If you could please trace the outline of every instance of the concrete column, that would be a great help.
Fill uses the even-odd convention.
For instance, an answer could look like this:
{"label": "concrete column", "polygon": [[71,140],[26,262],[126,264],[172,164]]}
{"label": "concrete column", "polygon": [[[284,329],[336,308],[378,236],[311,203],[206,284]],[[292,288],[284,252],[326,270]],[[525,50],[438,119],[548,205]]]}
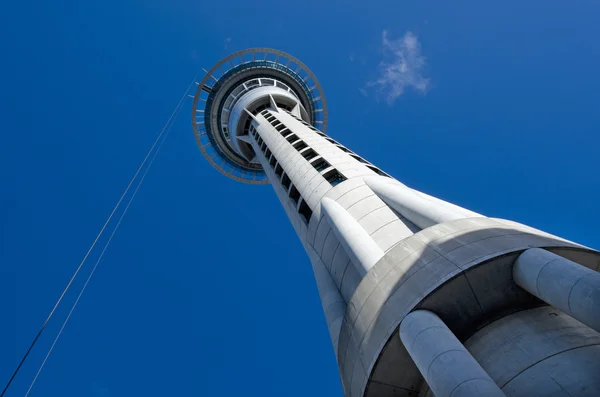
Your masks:
{"label": "concrete column", "polygon": [[323,198],[321,203],[326,218],[340,243],[356,267],[361,277],[365,275],[372,266],[376,263],[384,256],[384,252],[355,219],[341,206],[336,202],[328,198]]}
{"label": "concrete column", "polygon": [[425,310],[419,310],[406,315],[400,326],[400,339],[419,370],[436,397],[502,397],[506,396],[440,318],[432,312]]}
{"label": "concrete column", "polygon": [[513,278],[518,285],[538,298],[568,314],[596,331],[600,332],[600,273],[587,268],[543,249],[537,248],[531,248],[522,253],[515,262],[513,269]]}
{"label": "concrete column", "polygon": [[424,229],[439,223],[474,216],[482,216],[478,214],[450,204],[438,199],[430,200],[427,195],[415,191],[401,184],[388,182],[384,177],[371,177],[365,179],[366,184],[387,204],[420,228]]}

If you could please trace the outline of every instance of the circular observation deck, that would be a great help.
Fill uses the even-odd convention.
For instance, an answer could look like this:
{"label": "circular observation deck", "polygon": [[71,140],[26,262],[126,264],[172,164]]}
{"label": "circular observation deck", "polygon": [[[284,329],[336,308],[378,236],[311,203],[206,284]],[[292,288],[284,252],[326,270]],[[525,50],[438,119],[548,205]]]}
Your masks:
{"label": "circular observation deck", "polygon": [[326,133],[328,112],[324,94],[321,86],[312,72],[300,60],[281,51],[265,48],[252,48],[233,53],[220,61],[208,71],[199,83],[194,97],[192,109],[192,126],[199,148],[210,164],[223,174],[233,179],[249,184],[265,184],[269,183],[260,163],[255,159],[253,148],[244,137],[248,134],[251,118],[248,112],[255,114],[272,106],[274,102],[278,107],[290,110],[297,106],[302,119]]}

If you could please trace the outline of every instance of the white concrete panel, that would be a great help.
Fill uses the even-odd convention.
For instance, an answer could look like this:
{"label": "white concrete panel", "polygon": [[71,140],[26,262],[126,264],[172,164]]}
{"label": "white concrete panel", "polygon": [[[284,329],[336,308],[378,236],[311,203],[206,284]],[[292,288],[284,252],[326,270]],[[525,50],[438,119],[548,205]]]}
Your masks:
{"label": "white concrete panel", "polygon": [[336,201],[342,196],[351,191],[361,186],[365,185],[365,181],[360,178],[353,179],[349,179],[331,189],[325,197],[329,198]]}
{"label": "white concrete panel", "polygon": [[313,209],[313,215],[307,231],[307,240],[308,244],[312,247],[315,237],[317,229],[320,224],[323,220],[321,206],[319,205]]}
{"label": "white concrete panel", "polygon": [[331,265],[335,252],[338,247],[339,243],[335,233],[329,233],[325,241],[323,248],[321,252],[321,259],[328,270],[331,270]]}
{"label": "white concrete panel", "polygon": [[318,180],[311,181],[314,185],[312,192],[308,196],[307,203],[314,212],[317,207],[320,207],[320,203],[321,199],[327,195],[332,189],[331,185],[327,181],[323,180],[319,182]]}
{"label": "white concrete panel", "polygon": [[329,328],[331,340],[337,345],[341,323],[340,319],[345,311],[345,302],[329,273],[323,265],[315,251],[307,246],[307,252],[311,261],[315,278],[322,303],[326,321]]}
{"label": "white concrete panel", "polygon": [[371,237],[378,245],[384,252],[388,250],[399,242],[408,237],[413,235],[412,231],[400,220],[396,220],[391,222],[380,228],[371,235]]}
{"label": "white concrete panel", "polygon": [[348,212],[337,203],[331,199],[323,198],[322,204],[325,217],[332,228],[336,236],[353,262],[358,268],[359,274],[364,275],[383,256],[383,252],[358,223]]}
{"label": "white concrete panel", "polygon": [[358,271],[356,266],[349,262],[349,266],[346,268],[346,272],[344,273],[340,290],[342,295],[346,302],[350,301],[352,296],[358,285],[362,279],[361,275]]}
{"label": "white concrete panel", "polygon": [[321,174],[316,174],[309,182],[304,189],[307,193],[306,203],[313,209],[319,204],[321,198],[332,188],[330,184],[319,175]]}
{"label": "white concrete panel", "polygon": [[376,210],[387,206],[380,198],[375,195],[371,195],[355,203],[347,208],[348,213],[354,217],[358,221],[368,214]]}
{"label": "white concrete panel", "polygon": [[358,220],[360,225],[364,228],[366,232],[370,235],[377,230],[383,226],[391,222],[399,219],[397,215],[386,205],[371,212]]}
{"label": "white concrete panel", "polygon": [[374,196],[374,194],[368,186],[364,185],[349,191],[340,197],[336,201],[341,207],[346,209],[361,200],[365,198],[370,196]]}
{"label": "white concrete panel", "polygon": [[343,247],[339,245],[335,253],[330,269],[331,276],[339,289],[341,286],[341,282],[348,265],[350,265],[350,259]]}
{"label": "white concrete panel", "polygon": [[316,252],[320,255],[322,251],[327,235],[331,232],[331,227],[328,221],[323,217],[322,218],[317,228],[317,231],[313,243],[313,247]]}

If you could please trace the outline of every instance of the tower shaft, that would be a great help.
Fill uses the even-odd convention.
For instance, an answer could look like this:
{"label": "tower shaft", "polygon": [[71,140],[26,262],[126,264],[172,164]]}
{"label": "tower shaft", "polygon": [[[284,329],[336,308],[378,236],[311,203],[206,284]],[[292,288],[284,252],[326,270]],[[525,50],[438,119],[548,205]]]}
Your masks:
{"label": "tower shaft", "polygon": [[[199,86],[192,115],[194,130],[203,154],[220,172],[236,180],[251,184],[271,183],[312,264],[345,395],[349,397],[421,397],[532,396],[600,396],[600,252],[515,222],[491,218],[410,188],[325,134],[327,109],[321,87],[310,70],[293,57],[275,50],[251,49],[230,55],[210,70]],[[212,75],[221,69],[221,77]]]}
{"label": "tower shaft", "polygon": [[[537,249],[554,260],[575,278],[586,277],[580,289],[586,291],[600,291],[597,272],[547,250],[533,247],[544,247],[593,267],[598,264],[586,256],[584,247],[516,223],[490,218],[407,187],[304,121],[292,111],[270,107],[253,116],[250,142],[312,263],[330,335],[341,372],[345,393],[350,396],[403,396],[422,391],[423,395],[450,396],[503,395],[504,388],[511,395],[524,395],[542,386],[550,393],[557,384],[569,384],[575,375],[579,386],[572,390],[600,390],[600,380],[588,370],[600,370],[600,334],[586,325],[597,328],[598,298],[587,303],[580,292],[574,306],[585,306],[577,320],[553,308],[544,308],[537,293],[528,294],[518,286],[526,282],[514,281],[511,265],[521,252],[518,270],[540,262],[530,258]],[[499,342],[499,330],[527,333],[534,346],[542,351],[539,362],[528,360],[531,369],[522,368],[506,381],[507,373],[516,372],[510,356],[520,353],[522,341]],[[406,315],[416,309],[440,324],[423,324],[414,345],[393,336],[413,317]],[[574,367],[559,374],[546,375],[547,361],[556,354],[568,356]],[[559,293],[568,294],[572,286],[560,287],[560,276],[556,272],[543,280],[556,290],[546,301]],[[481,341],[491,342],[491,333],[506,351],[492,353]],[[434,334],[426,338],[431,327],[441,330],[444,339]],[[452,327],[447,327],[433,312],[443,314]],[[563,327],[575,327],[568,335],[559,335]],[[457,336],[465,340],[473,355],[458,341]],[[557,321],[546,320],[542,314],[557,316]],[[587,360],[597,360],[590,367]],[[506,365],[506,373],[498,369]]]}

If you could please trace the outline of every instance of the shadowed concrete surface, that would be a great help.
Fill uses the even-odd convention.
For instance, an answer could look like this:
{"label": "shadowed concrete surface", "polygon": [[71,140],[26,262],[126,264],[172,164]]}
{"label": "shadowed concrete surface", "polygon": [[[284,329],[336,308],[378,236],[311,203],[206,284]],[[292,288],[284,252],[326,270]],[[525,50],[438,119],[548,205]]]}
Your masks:
{"label": "shadowed concrete surface", "polygon": [[[543,247],[593,270],[599,269],[600,257],[597,252],[515,222],[485,218],[468,218],[436,225],[402,241],[386,254],[363,279],[349,303],[342,326],[338,350],[338,361],[346,395],[358,396],[417,396],[423,384],[423,378],[407,352],[395,335],[404,316],[416,309],[426,309],[437,314],[460,340],[464,341],[481,329],[508,314],[542,306],[546,304],[518,286],[512,277],[512,267],[519,254],[532,247]],[[589,376],[592,385],[600,393],[600,376]],[[509,395],[520,395],[511,390],[503,391]],[[588,329],[587,333],[598,334]]]}

